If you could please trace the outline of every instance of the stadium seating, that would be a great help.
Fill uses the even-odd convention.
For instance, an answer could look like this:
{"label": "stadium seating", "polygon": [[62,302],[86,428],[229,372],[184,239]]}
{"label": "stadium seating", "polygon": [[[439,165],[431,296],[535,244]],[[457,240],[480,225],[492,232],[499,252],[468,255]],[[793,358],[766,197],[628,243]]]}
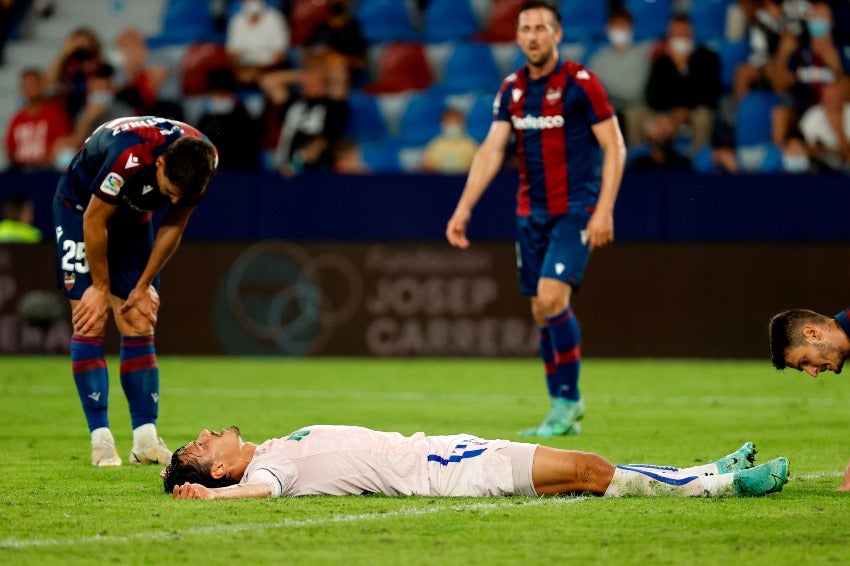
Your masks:
{"label": "stadium seating", "polygon": [[440,132],[440,121],[445,104],[444,102],[445,94],[440,88],[434,88],[427,91],[412,95],[409,100],[400,117],[399,134],[397,138],[398,143],[405,146],[417,146],[424,145]]}
{"label": "stadium seating", "polygon": [[181,66],[181,91],[184,96],[191,96],[204,94],[208,92],[208,74],[211,70],[229,66],[229,59],[224,45],[212,42],[197,42],[187,47],[183,55]]}
{"label": "stadium seating", "polygon": [[748,39],[744,39],[735,42],[721,41],[718,45],[717,52],[720,59],[721,69],[721,82],[725,91],[730,91],[732,87],[737,66],[748,58],[749,50]]}
{"label": "stadium seating", "polygon": [[524,0],[500,0],[493,2],[486,25],[482,31],[476,36],[476,40],[492,43],[513,42],[516,36],[517,19],[520,8]]}
{"label": "stadium seating", "polygon": [[480,25],[469,0],[429,0],[424,13],[424,20],[423,39],[428,42],[438,42],[470,39],[480,30]]}
{"label": "stadium seating", "polygon": [[770,142],[772,138],[772,131],[771,116],[773,108],[781,103],[780,98],[772,92],[758,91],[751,91],[741,100],[735,113],[736,141],[736,146],[752,146],[764,143]]}
{"label": "stadium seating", "polygon": [[429,87],[433,81],[433,76],[426,57],[423,45],[419,43],[409,42],[392,42],[379,47],[380,52],[377,61],[376,80],[364,87],[364,91],[375,94],[404,92],[402,91],[423,89]]}
{"label": "stadium seating", "polygon": [[625,6],[632,14],[634,18],[634,41],[640,41],[664,37],[672,14],[671,2],[663,0],[625,0]]}
{"label": "stadium seating", "polygon": [[387,126],[382,116],[376,98],[370,94],[354,91],[349,94],[348,102],[349,106],[349,114],[344,135],[361,143],[381,141],[387,137]]}
{"label": "stadium seating", "polygon": [[607,2],[596,0],[560,0],[558,8],[562,18],[563,34],[563,39],[567,42],[584,41],[590,39],[599,39],[604,37],[607,18]]}
{"label": "stadium seating", "polygon": [[328,3],[323,1],[319,2],[315,0],[297,0],[294,4],[292,10],[287,17],[287,21],[291,36],[291,43],[294,45],[303,45],[308,42],[316,26],[327,19],[329,15]]}
{"label": "stadium seating", "polygon": [[700,0],[691,3],[691,7],[689,12],[689,16],[693,24],[696,42],[701,44],[717,42],[724,37],[726,13],[728,7],[734,0]]}
{"label": "stadium seating", "polygon": [[466,115],[467,127],[467,132],[480,143],[484,140],[492,123],[494,95],[482,95],[478,96]]}
{"label": "stadium seating", "polygon": [[449,92],[493,92],[499,87],[502,79],[494,57],[488,44],[478,42],[456,43],[444,66],[442,84]]}
{"label": "stadium seating", "polygon": [[360,147],[361,156],[364,164],[373,172],[378,173],[389,173],[400,172],[402,169],[397,146],[391,143],[377,143],[373,144],[365,144]]}
{"label": "stadium seating", "polygon": [[395,41],[411,41],[418,40],[418,34],[413,28],[406,1],[398,0],[359,0],[355,6],[355,17],[361,25],[364,36],[370,43],[379,43]]}
{"label": "stadium seating", "polygon": [[169,45],[186,45],[201,41],[211,41],[220,39],[214,29],[208,0],[168,0],[163,10],[161,34],[149,39],[149,47],[159,47]]}

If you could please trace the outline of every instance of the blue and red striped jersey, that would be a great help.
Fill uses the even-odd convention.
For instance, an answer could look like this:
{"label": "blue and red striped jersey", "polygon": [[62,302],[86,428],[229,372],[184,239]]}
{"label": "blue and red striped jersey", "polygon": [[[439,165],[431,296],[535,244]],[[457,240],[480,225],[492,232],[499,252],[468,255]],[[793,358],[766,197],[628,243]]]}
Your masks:
{"label": "blue and red striped jersey", "polygon": [[520,165],[517,199],[517,214],[521,216],[566,214],[571,209],[594,209],[600,189],[603,153],[592,131],[592,126],[612,117],[614,113],[604,89],[596,76],[579,64],[571,61],[560,61],[548,76],[531,80],[527,65],[505,78],[494,102],[494,120],[510,121],[516,138],[516,150]]}
{"label": "blue and red striped jersey", "polygon": [[[93,194],[108,203],[118,205],[149,217],[149,212],[170,204],[169,199],[158,190],[155,161],[174,142],[184,136],[196,137],[209,142],[208,138],[197,129],[180,121],[150,116],[136,116],[116,119],[102,124],[94,131],[74,157],[65,174],[66,182],[60,184],[60,198],[68,206],[84,210]],[[179,203],[186,206],[197,204],[203,197],[202,192],[190,201]]]}
{"label": "blue and red striped jersey", "polygon": [[834,319],[848,336],[850,336],[850,306],[847,309],[835,315]]}

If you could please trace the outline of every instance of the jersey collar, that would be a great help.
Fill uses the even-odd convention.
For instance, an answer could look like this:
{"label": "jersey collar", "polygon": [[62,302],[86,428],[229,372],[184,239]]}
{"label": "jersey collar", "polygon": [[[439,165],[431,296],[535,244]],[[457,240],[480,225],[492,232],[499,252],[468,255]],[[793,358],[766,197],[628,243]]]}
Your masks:
{"label": "jersey collar", "polygon": [[850,308],[847,309],[837,314],[836,314],[834,318],[839,325],[846,334],[850,337]]}

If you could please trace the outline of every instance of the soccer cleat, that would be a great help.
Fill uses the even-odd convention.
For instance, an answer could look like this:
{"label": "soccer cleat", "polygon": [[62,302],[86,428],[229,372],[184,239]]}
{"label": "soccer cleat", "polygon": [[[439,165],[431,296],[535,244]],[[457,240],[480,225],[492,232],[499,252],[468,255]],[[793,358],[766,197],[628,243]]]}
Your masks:
{"label": "soccer cleat", "polygon": [[739,496],[758,496],[781,491],[783,487],[788,481],[789,466],[787,458],[780,457],[755,467],[735,472],[732,485]]}
{"label": "soccer cleat", "polygon": [[532,436],[547,437],[571,435],[577,435],[581,433],[581,426],[578,421],[583,418],[585,410],[583,399],[575,401],[556,397],[551,400],[551,409],[543,421],[539,426],[526,429],[519,432],[519,436]]}
{"label": "soccer cleat", "polygon": [[129,457],[129,462],[136,465],[145,464],[157,464],[166,465],[171,461],[172,453],[168,448],[161,437],[155,443],[147,446],[134,446]]}
{"label": "soccer cleat", "polygon": [[111,431],[107,428],[99,428],[92,432],[91,445],[91,465],[101,467],[107,467],[122,466],[122,461],[117,452]]}
{"label": "soccer cleat", "polygon": [[736,451],[713,462],[717,466],[718,474],[732,473],[748,469],[753,467],[755,462],[755,456],[757,452],[755,446],[752,442],[746,442],[743,446]]}

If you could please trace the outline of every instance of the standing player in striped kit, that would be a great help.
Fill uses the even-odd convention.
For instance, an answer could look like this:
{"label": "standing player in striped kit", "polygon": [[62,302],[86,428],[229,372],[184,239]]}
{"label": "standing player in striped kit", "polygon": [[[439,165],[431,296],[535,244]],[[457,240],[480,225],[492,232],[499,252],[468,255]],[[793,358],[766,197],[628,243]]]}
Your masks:
{"label": "standing player in striped kit", "polygon": [[[75,156],[59,182],[52,207],[56,233],[56,261],[58,283],[71,303],[73,330],[71,356],[74,379],[91,434],[91,464],[97,466],[121,466],[107,418],[109,383],[104,351],[104,335],[108,313],[111,309],[121,337],[120,354],[121,384],[128,401],[133,429],[133,446],[129,458],[133,464],[166,463],[172,454],[157,433],[159,377],[153,334],[159,308],[158,273],[177,248],[194,207],[201,201],[217,163],[217,150],[200,131],[179,121],[150,116],[115,119],[98,127]],[[169,206],[154,239],[152,210]]]}
{"label": "standing player in striped kit", "polygon": [[505,79],[494,101],[494,120],[487,137],[477,152],[456,210],[448,222],[445,236],[454,247],[468,248],[466,232],[473,208],[500,168],[512,133],[515,137],[520,166],[517,205],[517,259],[520,291],[530,297],[532,314],[540,330],[540,346],[552,408],[540,425],[520,432],[528,436],[555,436],[579,433],[584,406],[578,387],[580,364],[580,331],[570,303],[571,291],[579,289],[590,252],[613,241],[613,210],[625,163],[625,145],[617,120],[599,80],[581,65],[559,59],[558,47],[562,34],[559,12],[544,1],[531,1],[524,4],[518,17],[517,40],[528,63]]}

